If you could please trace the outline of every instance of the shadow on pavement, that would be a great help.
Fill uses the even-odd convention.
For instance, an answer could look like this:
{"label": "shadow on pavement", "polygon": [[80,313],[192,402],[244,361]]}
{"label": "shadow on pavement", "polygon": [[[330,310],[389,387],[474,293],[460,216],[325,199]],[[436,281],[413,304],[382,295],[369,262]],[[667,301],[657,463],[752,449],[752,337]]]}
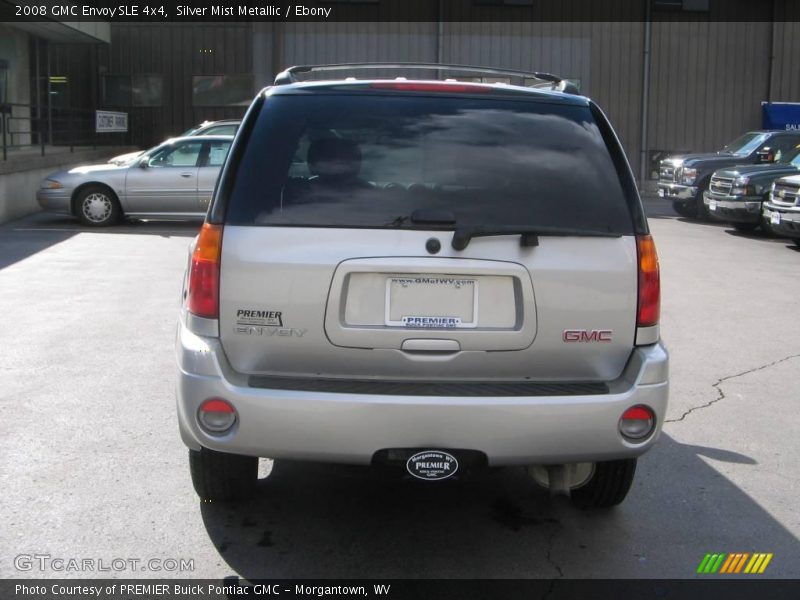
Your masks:
{"label": "shadow on pavement", "polygon": [[[706,552],[766,551],[775,553],[771,575],[794,573],[800,556],[798,540],[746,493],[714,469],[705,459],[754,466],[754,459],[729,450],[681,444],[663,433],[656,448],[639,461],[637,476],[627,500],[614,510],[581,512],[562,499],[550,500],[519,468],[493,469],[466,481],[432,483],[382,480],[366,468],[278,462],[273,473],[261,482],[258,500],[238,505],[199,504],[209,537],[232,570],[243,578],[264,578],[429,577],[508,578],[551,577],[691,577]],[[730,525],[746,521],[748,537],[742,538],[743,527]]]}
{"label": "shadow on pavement", "polygon": [[0,270],[8,266],[82,233],[152,235],[170,237],[194,237],[199,231],[201,221],[147,221],[128,219],[118,225],[106,228],[93,228],[84,226],[76,219],[70,217],[45,213],[38,213],[0,225]]}

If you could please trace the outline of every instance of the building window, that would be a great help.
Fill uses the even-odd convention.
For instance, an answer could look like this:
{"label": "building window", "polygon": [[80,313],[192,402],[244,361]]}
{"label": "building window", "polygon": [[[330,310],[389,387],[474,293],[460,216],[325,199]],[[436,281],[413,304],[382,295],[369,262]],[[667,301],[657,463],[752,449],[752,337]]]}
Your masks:
{"label": "building window", "polygon": [[102,102],[104,107],[124,107],[131,106],[132,95],[131,88],[131,78],[127,75],[107,75],[102,76],[101,83],[101,94]]}
{"label": "building window", "polygon": [[253,98],[254,79],[252,74],[236,74],[232,75],[197,75],[192,78],[193,106],[213,107],[232,106],[247,106]]}
{"label": "building window", "polygon": [[161,75],[151,74],[132,75],[131,93],[133,106],[152,107],[162,106],[163,102],[163,79]]}
{"label": "building window", "polygon": [[504,6],[533,6],[535,0],[474,0],[475,5]]}
{"label": "building window", "polygon": [[163,76],[155,74],[137,74],[135,75],[103,75],[101,84],[102,100],[105,107],[113,106],[130,107],[128,106],[149,107],[163,106]]}
{"label": "building window", "polygon": [[710,2],[709,0],[653,0],[653,6],[654,10],[671,11],[708,12],[710,10],[709,6]]}

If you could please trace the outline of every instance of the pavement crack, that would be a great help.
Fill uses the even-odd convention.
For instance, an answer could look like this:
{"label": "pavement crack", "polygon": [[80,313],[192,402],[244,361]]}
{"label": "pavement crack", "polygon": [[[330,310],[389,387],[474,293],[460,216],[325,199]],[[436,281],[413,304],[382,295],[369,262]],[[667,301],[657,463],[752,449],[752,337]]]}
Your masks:
{"label": "pavement crack", "polygon": [[560,579],[564,577],[563,571],[559,564],[552,559],[552,554],[554,543],[555,538],[558,532],[558,528],[554,526],[552,533],[548,536],[545,556],[548,563],[555,569],[558,574],[559,575],[553,579]]}
{"label": "pavement crack", "polygon": [[726,398],[725,393],[720,385],[727,381],[769,368],[794,358],[800,358],[800,354],[792,354],[766,364],[735,374],[718,379],[712,386],[717,392],[717,397],[706,403],[698,406],[692,407],[686,411],[678,418],[670,419],[666,419],[664,423],[669,423],[682,422],[690,414],[696,411],[707,408],[717,403]]}

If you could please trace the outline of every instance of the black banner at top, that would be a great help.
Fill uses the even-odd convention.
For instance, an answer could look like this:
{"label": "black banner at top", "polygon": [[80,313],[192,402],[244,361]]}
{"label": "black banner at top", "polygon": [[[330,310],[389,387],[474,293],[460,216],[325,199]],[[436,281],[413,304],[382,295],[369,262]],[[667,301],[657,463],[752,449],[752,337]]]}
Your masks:
{"label": "black banner at top", "polygon": [[800,3],[795,0],[478,0],[302,0],[298,2],[288,0],[0,0],[0,22],[58,21],[63,22],[184,22],[241,22],[256,21],[279,22],[581,22],[620,22],[669,21],[718,22],[731,21],[800,21]]}

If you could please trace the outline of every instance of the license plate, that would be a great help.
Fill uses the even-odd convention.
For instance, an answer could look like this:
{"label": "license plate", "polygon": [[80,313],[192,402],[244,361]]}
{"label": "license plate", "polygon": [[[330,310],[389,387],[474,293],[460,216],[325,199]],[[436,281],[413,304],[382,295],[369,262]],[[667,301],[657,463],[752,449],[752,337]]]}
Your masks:
{"label": "license plate", "polygon": [[708,206],[710,211],[716,211],[717,207],[717,202],[714,200],[710,200]]}
{"label": "license plate", "polygon": [[386,289],[385,314],[385,325],[395,327],[440,329],[473,328],[477,327],[478,294],[478,280],[445,275],[413,275],[408,277],[391,277],[387,279]]}
{"label": "license plate", "polygon": [[665,191],[663,188],[659,188],[657,192],[658,196],[662,198],[666,197],[665,196]]}
{"label": "license plate", "polygon": [[781,217],[780,213],[777,212],[773,212],[770,217],[770,224],[775,225],[779,225],[781,221]]}

